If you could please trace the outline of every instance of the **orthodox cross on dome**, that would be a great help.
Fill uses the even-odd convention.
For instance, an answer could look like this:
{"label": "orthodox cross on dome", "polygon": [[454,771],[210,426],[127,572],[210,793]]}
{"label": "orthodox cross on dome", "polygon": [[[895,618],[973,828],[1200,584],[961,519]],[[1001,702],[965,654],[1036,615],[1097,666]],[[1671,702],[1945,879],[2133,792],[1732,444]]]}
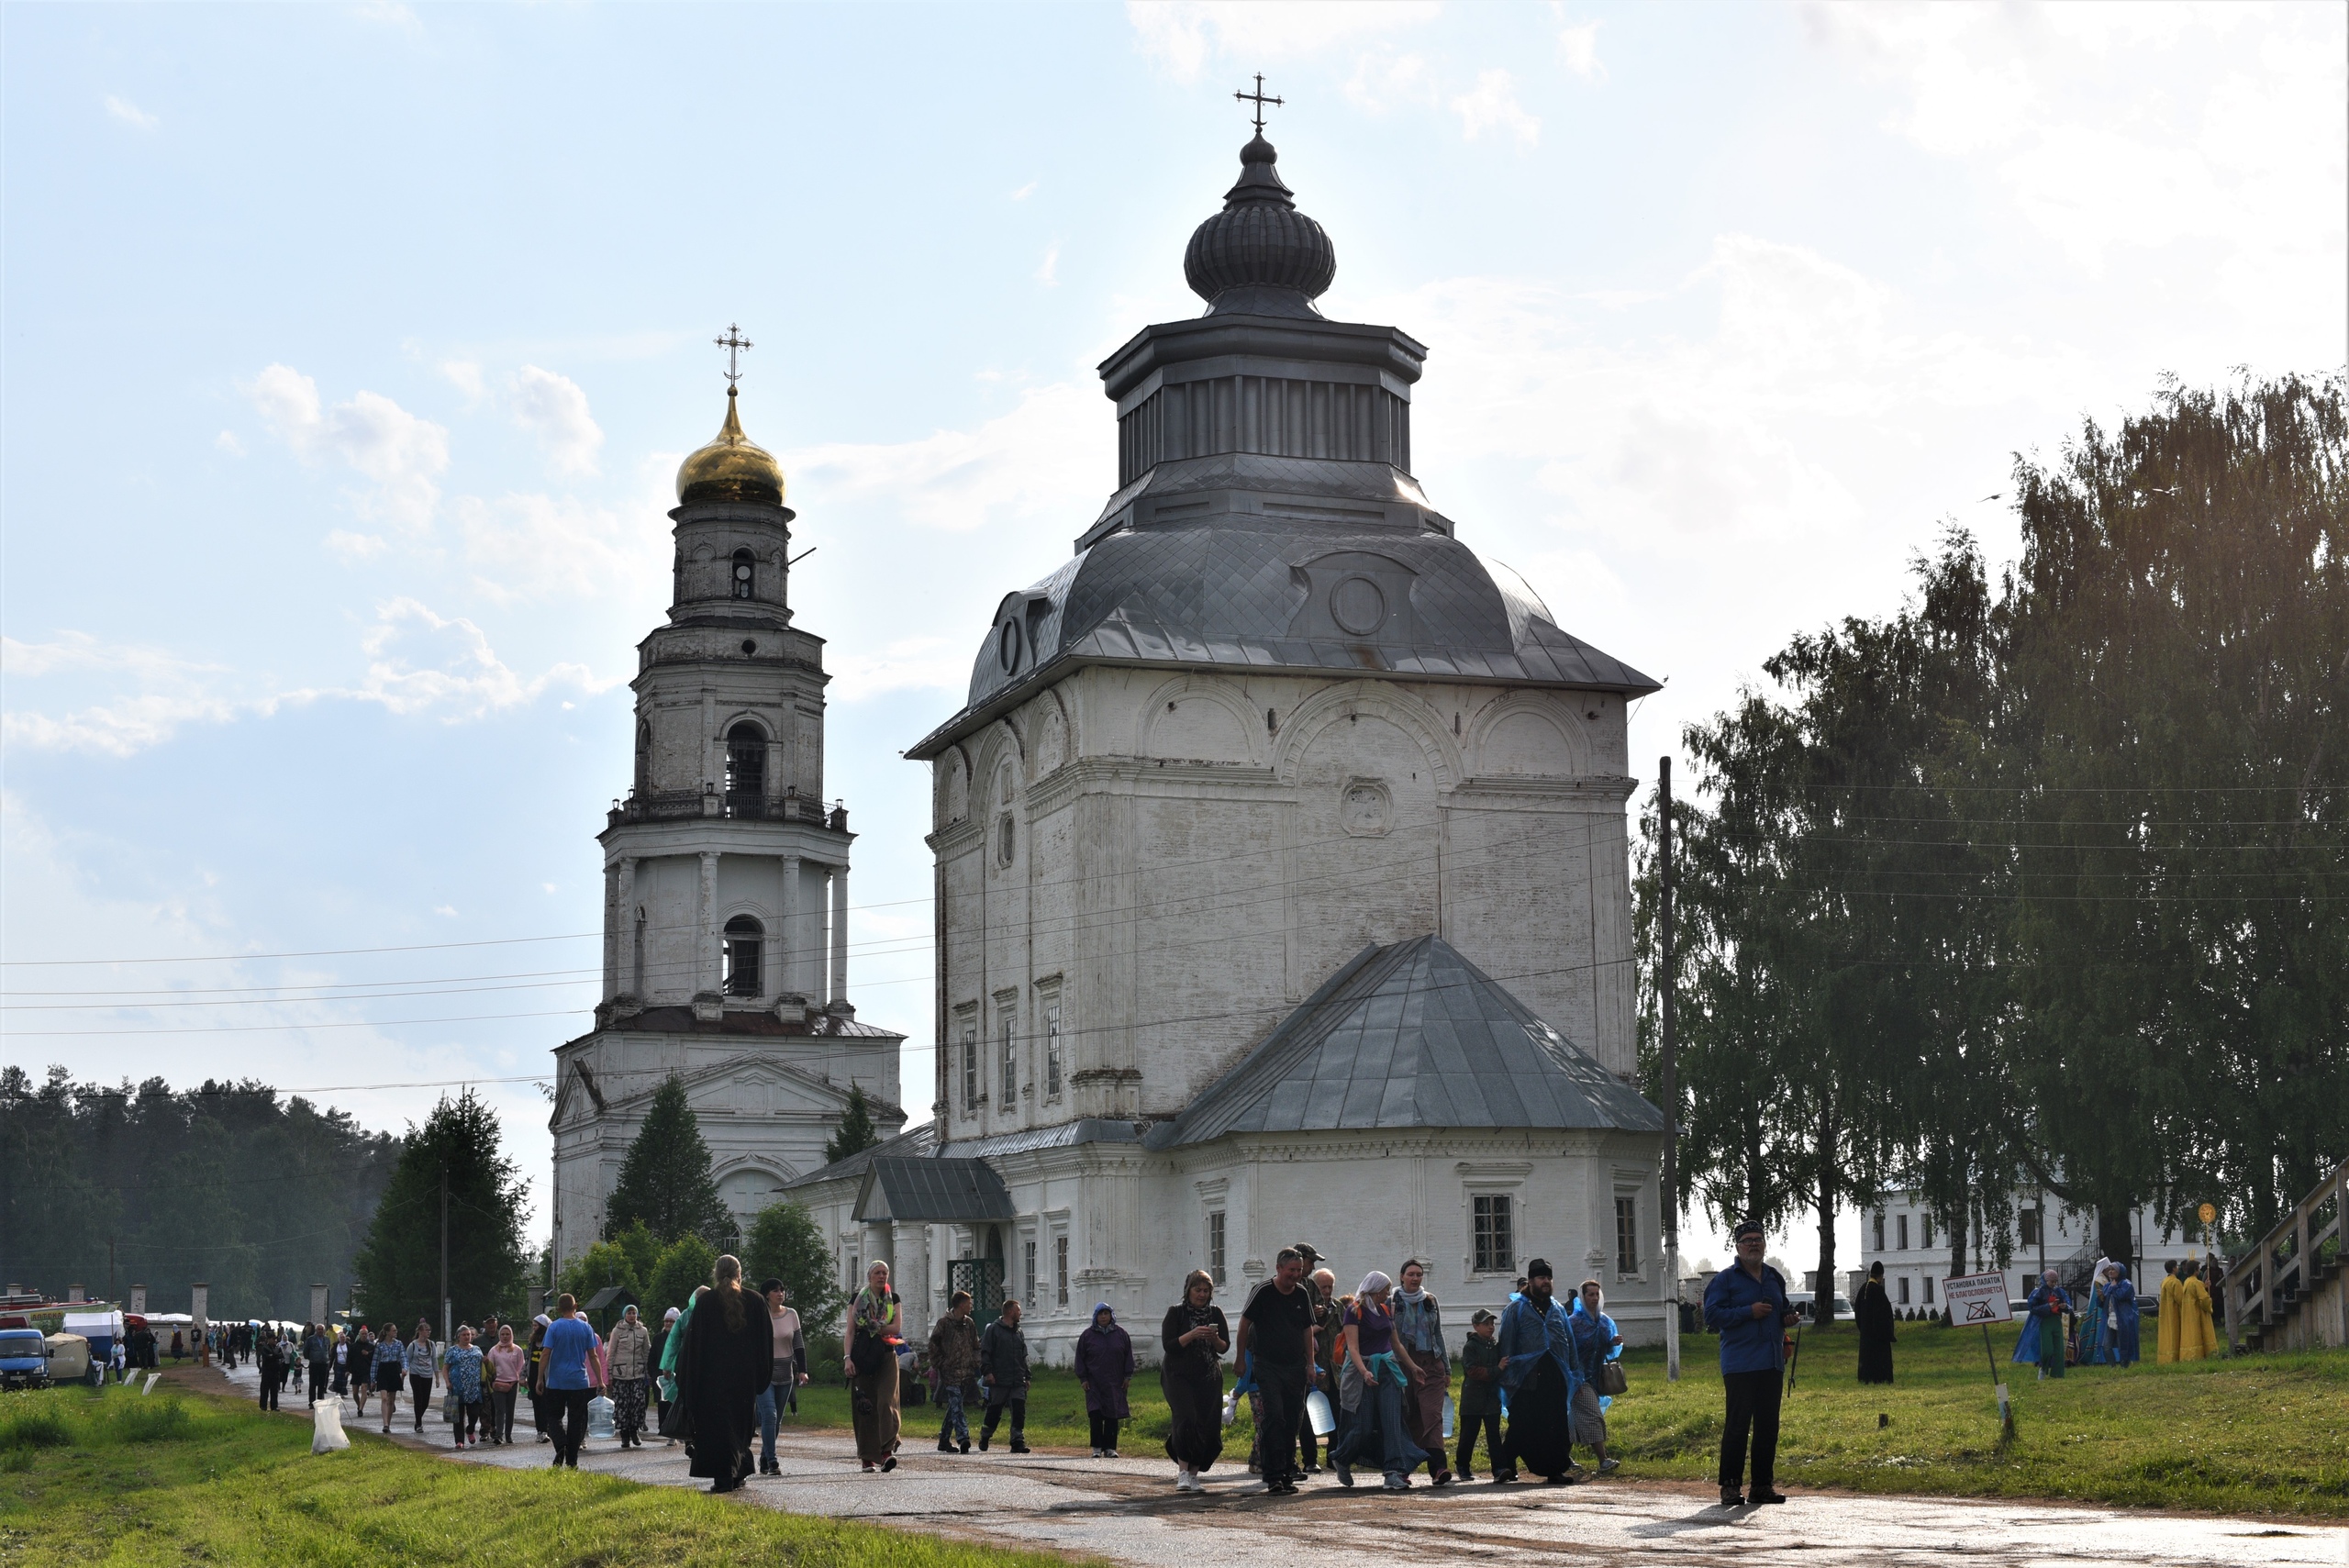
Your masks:
{"label": "orthodox cross on dome", "polygon": [[1256,134],[1261,138],[1264,126],[1262,111],[1266,105],[1283,106],[1283,98],[1263,95],[1264,77],[1260,72],[1254,75],[1255,88],[1253,93],[1235,92],[1234,96],[1237,101],[1252,102],[1255,105],[1253,124]]}
{"label": "orthodox cross on dome", "polygon": [[753,347],[753,343],[740,336],[739,325],[729,324],[728,334],[713,340],[717,346],[726,349],[729,354],[729,367],[726,376],[730,390],[739,380],[739,353]]}

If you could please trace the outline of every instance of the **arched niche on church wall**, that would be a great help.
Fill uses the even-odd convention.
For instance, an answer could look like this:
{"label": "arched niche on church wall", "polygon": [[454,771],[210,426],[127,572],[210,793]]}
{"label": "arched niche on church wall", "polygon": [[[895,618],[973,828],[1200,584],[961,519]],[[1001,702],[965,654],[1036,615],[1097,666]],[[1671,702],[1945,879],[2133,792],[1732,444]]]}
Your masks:
{"label": "arched niche on church wall", "polygon": [[730,1211],[747,1220],[767,1207],[785,1200],[785,1186],[798,1174],[787,1162],[769,1157],[751,1157],[714,1162],[712,1174],[720,1195]]}
{"label": "arched niche on church wall", "polygon": [[1439,800],[1450,766],[1419,704],[1358,700],[1307,715],[1282,773],[1294,788],[1295,810],[1286,923],[1297,968],[1288,978],[1293,988],[1309,989],[1366,943],[1397,941],[1435,930],[1438,908]]}
{"label": "arched niche on church wall", "polygon": [[1035,736],[1030,757],[1030,778],[1041,782],[1074,758],[1073,725],[1057,687],[1041,694],[1031,705],[1030,732]]}
{"label": "arched niche on church wall", "polygon": [[1252,724],[1252,711],[1228,682],[1212,676],[1186,675],[1161,684],[1144,699],[1140,725],[1140,755],[1155,759],[1262,765],[1264,760],[1256,735],[1263,728],[1261,721]]}
{"label": "arched niche on church wall", "polygon": [[1513,692],[1489,704],[1475,716],[1468,736],[1469,773],[1477,777],[1503,778],[1522,777],[1572,779],[1593,773],[1591,742],[1573,699],[1548,693]]}
{"label": "arched niche on church wall", "polygon": [[936,760],[935,766],[938,784],[937,826],[941,828],[964,819],[969,815],[971,769],[970,761],[961,746],[951,746]]}
{"label": "arched niche on church wall", "polygon": [[1419,695],[1390,682],[1356,681],[1319,690],[1290,712],[1278,715],[1279,730],[1270,761],[1283,783],[1298,783],[1301,759],[1332,725],[1355,724],[1374,717],[1411,738],[1419,748],[1424,766],[1420,770],[1440,791],[1453,789],[1465,773],[1461,751],[1444,719]]}

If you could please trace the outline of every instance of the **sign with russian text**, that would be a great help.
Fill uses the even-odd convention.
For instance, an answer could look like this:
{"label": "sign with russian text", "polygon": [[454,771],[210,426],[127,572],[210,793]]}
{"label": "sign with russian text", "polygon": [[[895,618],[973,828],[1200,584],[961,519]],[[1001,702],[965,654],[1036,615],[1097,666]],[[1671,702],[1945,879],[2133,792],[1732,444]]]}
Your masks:
{"label": "sign with russian text", "polygon": [[1996,1273],[1946,1278],[1943,1284],[1944,1297],[1954,1327],[1987,1326],[2012,1321],[2010,1299],[2005,1275]]}

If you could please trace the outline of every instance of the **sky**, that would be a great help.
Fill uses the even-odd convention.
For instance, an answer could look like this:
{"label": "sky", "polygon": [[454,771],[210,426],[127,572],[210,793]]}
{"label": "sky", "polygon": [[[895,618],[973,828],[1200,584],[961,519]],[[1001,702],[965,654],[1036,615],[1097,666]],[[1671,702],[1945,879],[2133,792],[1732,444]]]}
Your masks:
{"label": "sky", "polygon": [[[629,779],[631,648],[664,614],[674,470],[723,416],[720,331],[744,329],[743,423],[790,475],[797,624],[829,639],[828,782],[856,829],[851,994],[863,1019],[904,1031],[909,1099],[931,1081],[926,777],[899,753],[957,707],[996,601],[1059,565],[1115,484],[1114,421],[1094,367],[1143,324],[1197,315],[1179,265],[1188,231],[1219,206],[1249,127],[1231,94],[1264,72],[1281,172],[1339,255],[1325,315],[1403,327],[1431,350],[1414,403],[1417,476],[1466,543],[1524,573],[1568,629],[1668,684],[1632,717],[1641,782],[1796,632],[1898,606],[1911,561],[1954,524],[2009,558],[2011,466],[2146,406],[2160,386],[2344,364],[2345,11],[2335,4],[1080,6],[0,6],[0,1062],[103,1079],[260,1077],[396,1130],[463,1081],[495,1105],[546,1215],[548,1050],[583,1029],[597,987],[601,812]],[[1683,1255],[1727,1255],[1709,1219],[1695,1216]],[[1818,1238],[1799,1226],[1772,1249],[1807,1268]]]}

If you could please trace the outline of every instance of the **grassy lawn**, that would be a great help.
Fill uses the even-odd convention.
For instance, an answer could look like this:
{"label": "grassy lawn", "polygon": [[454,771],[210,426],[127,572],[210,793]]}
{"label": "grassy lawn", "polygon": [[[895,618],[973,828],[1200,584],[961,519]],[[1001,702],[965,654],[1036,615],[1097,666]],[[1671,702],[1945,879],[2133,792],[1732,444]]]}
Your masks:
{"label": "grassy lawn", "polygon": [[481,1564],[507,1568],[685,1562],[782,1562],[800,1568],[1067,1568],[1063,1558],[967,1545],[883,1529],[726,1504],[692,1493],[569,1472],[507,1472],[416,1452],[362,1432],[344,1453],[311,1456],[308,1423],[259,1413],[242,1402],[158,1389],[142,1399],[133,1387],[95,1395],[78,1389],[0,1395],[0,1565],[55,1564]]}
{"label": "grassy lawn", "polygon": [[[2349,1518],[2349,1352],[2255,1356],[2165,1367],[2072,1369],[2065,1379],[2037,1383],[2033,1368],[2009,1366],[2015,1329],[1994,1333],[1998,1371],[2013,1392],[2018,1440],[2003,1451],[1982,1333],[1901,1325],[1893,1386],[1865,1388],[1856,1382],[1856,1331],[1805,1328],[1797,1382],[1784,1407],[1779,1476],[1791,1485],[1882,1492],[2060,1498],[2136,1506]],[[1709,1482],[1716,1473],[1721,1408],[1716,1340],[1699,1335],[1684,1341],[1684,1379],[1666,1384],[1661,1349],[1626,1353],[1631,1390],[1610,1409],[1613,1448],[1626,1476]],[[1079,1389],[1068,1373],[1040,1372],[1030,1397],[1029,1437],[1041,1445],[1082,1449],[1089,1442]],[[1151,1368],[1133,1381],[1126,1456],[1159,1452],[1168,1418]],[[798,1426],[848,1425],[845,1390],[814,1385],[803,1392]],[[907,1444],[934,1441],[939,1416],[933,1406],[904,1409]],[[1239,1425],[1227,1434],[1226,1453],[1244,1462],[1250,1427],[1243,1401]]]}

